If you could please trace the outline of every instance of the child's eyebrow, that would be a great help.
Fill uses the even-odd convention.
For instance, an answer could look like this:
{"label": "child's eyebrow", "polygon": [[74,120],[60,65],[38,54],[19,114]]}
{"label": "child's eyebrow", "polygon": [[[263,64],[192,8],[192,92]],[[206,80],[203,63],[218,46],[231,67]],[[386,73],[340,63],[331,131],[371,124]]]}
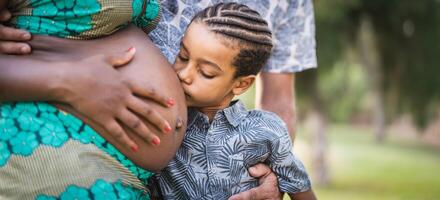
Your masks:
{"label": "child's eyebrow", "polygon": [[215,68],[221,72],[223,72],[223,70],[216,64],[207,60],[203,59],[202,58],[201,63],[209,65]]}

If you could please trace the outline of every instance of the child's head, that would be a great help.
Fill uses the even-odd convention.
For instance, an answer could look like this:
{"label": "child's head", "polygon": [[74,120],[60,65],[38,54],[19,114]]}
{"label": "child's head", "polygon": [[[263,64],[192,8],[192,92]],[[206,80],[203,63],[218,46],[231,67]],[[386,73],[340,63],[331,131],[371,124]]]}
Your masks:
{"label": "child's head", "polygon": [[229,104],[233,97],[243,93],[251,86],[255,79],[256,74],[260,71],[270,56],[272,48],[272,41],[271,32],[266,21],[256,12],[244,5],[233,3],[225,4],[221,3],[214,6],[209,7],[199,13],[194,17],[185,34],[178,57],[176,59],[174,66],[186,94],[187,101],[189,106],[202,107],[208,107]]}

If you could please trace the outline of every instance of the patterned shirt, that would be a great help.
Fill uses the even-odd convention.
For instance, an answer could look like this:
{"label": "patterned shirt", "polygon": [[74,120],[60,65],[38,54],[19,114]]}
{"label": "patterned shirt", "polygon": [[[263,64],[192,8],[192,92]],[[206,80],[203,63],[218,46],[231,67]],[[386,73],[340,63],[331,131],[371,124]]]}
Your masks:
{"label": "patterned shirt", "polygon": [[317,67],[315,43],[315,29],[312,0],[162,0],[162,18],[155,30],[150,33],[149,36],[167,58],[170,63],[174,63],[180,47],[180,42],[189,23],[194,15],[208,6],[221,2],[236,2],[244,4],[257,11],[264,17],[269,24],[273,34],[274,47],[272,55],[263,71],[275,73],[289,73],[302,71],[306,69]]}
{"label": "patterned shirt", "polygon": [[257,163],[266,163],[277,176],[281,192],[294,193],[308,191],[311,187],[310,180],[301,161],[296,158],[292,152],[292,147],[286,127],[283,121],[273,113],[257,110],[248,111],[240,101],[233,101],[230,107],[217,112],[211,124],[207,116],[193,109],[189,109],[188,128],[183,142],[176,155],[166,168],[155,176],[155,193],[160,193],[164,199],[226,199],[234,194],[245,191],[258,186],[258,180],[250,176],[247,169]]}

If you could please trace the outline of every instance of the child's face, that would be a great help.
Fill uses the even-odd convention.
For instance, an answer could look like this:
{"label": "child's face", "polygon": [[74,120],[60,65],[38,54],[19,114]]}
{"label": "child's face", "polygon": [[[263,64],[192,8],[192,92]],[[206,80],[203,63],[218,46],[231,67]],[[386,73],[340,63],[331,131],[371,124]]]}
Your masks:
{"label": "child's face", "polygon": [[226,45],[225,41],[220,38],[221,37],[210,31],[206,25],[200,22],[193,22],[188,28],[183,39],[179,54],[175,61],[174,66],[180,80],[185,93],[188,106],[199,107],[215,106],[231,100],[234,95],[234,88],[237,84],[238,79],[234,79],[235,68],[231,65],[238,51]]}

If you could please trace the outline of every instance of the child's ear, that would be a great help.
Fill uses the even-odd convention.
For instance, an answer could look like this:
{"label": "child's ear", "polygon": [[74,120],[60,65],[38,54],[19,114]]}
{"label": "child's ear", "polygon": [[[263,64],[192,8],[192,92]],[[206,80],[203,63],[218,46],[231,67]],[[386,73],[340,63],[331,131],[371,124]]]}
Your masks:
{"label": "child's ear", "polygon": [[234,95],[239,95],[243,93],[254,83],[256,76],[254,75],[247,75],[249,76],[245,76],[237,78],[237,80],[236,80],[233,88],[232,91]]}

